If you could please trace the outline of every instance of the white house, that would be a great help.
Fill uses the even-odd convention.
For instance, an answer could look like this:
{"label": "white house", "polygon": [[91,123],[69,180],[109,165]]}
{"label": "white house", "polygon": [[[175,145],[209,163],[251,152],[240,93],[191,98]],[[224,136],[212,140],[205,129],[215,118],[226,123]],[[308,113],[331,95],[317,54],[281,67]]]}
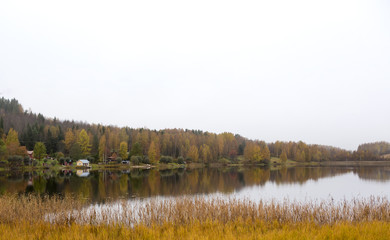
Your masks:
{"label": "white house", "polygon": [[81,159],[76,162],[77,167],[89,167],[90,165],[89,166],[89,161],[85,159]]}

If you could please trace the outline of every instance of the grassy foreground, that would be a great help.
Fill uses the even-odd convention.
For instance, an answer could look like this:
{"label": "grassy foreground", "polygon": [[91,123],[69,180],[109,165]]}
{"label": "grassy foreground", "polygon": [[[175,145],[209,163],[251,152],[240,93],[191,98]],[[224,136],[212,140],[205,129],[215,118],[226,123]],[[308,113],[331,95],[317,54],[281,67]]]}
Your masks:
{"label": "grassy foreground", "polygon": [[133,228],[126,227],[118,225],[97,225],[99,226],[74,224],[69,226],[45,224],[45,223],[26,224],[22,222],[14,224],[0,224],[0,239],[98,239],[205,239],[369,239],[389,239],[390,233],[390,223],[377,221],[360,223],[341,222],[333,225],[325,225],[319,226],[313,223],[285,224],[268,224],[260,221],[256,222],[246,222],[242,220],[238,220],[225,223],[220,223],[216,221],[212,221],[201,223],[195,223],[188,225],[175,225],[168,223],[162,225],[152,226],[139,225]]}
{"label": "grassy foreground", "polygon": [[90,207],[88,201],[69,198],[6,195],[0,197],[0,239],[389,239],[390,233],[390,204],[388,200],[383,198],[373,198],[339,202],[328,201],[316,203],[275,202],[267,203],[256,203],[246,200],[195,197],[197,198],[186,197],[167,199],[158,199],[133,202],[123,201],[110,203],[107,205]]}

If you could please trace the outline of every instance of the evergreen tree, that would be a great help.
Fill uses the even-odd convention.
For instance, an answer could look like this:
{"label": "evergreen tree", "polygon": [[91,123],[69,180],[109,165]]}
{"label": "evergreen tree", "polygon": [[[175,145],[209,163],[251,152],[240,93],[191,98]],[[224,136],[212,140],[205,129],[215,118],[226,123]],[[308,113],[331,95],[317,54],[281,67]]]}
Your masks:
{"label": "evergreen tree", "polygon": [[77,142],[73,144],[70,150],[70,156],[73,161],[76,161],[82,158],[83,155],[81,147],[79,143]]}
{"label": "evergreen tree", "polygon": [[99,159],[100,161],[104,161],[105,160],[106,148],[106,139],[104,135],[100,138],[99,145]]}
{"label": "evergreen tree", "polygon": [[6,159],[7,151],[6,145],[2,138],[0,138],[0,160],[4,160]]}
{"label": "evergreen tree", "polygon": [[3,117],[0,117],[0,139],[4,133],[4,124]]}
{"label": "evergreen tree", "polygon": [[92,140],[91,155],[95,157],[97,159],[99,156],[99,139],[97,135],[98,134],[94,134]]}
{"label": "evergreen tree", "polygon": [[135,142],[137,143],[134,143],[130,152],[130,156],[142,156],[143,154],[142,148],[140,143],[139,142]]}

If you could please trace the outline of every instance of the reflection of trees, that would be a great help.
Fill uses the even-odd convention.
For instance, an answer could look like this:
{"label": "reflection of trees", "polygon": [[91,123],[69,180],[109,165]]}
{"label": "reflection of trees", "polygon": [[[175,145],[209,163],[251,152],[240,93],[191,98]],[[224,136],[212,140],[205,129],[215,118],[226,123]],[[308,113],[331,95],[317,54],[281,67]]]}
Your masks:
{"label": "reflection of trees", "polygon": [[269,169],[255,168],[249,171],[244,173],[244,177],[245,185],[263,185],[269,180],[270,176],[270,171]]}
{"label": "reflection of trees", "polygon": [[126,195],[126,194],[128,191],[128,175],[126,174],[122,174],[120,177],[120,183],[119,181],[120,187],[121,196],[122,195]]}
{"label": "reflection of trees", "polygon": [[83,178],[82,180],[81,178],[81,184],[79,186],[78,192],[78,196],[82,199],[90,199],[92,195],[91,192],[92,188],[91,183],[87,178]]}
{"label": "reflection of trees", "polygon": [[160,195],[167,196],[177,196],[185,194],[203,194],[218,192],[226,193],[241,189],[247,186],[263,185],[270,181],[277,184],[296,183],[303,183],[309,180],[317,180],[322,178],[335,176],[353,171],[361,178],[376,181],[390,181],[390,167],[357,167],[353,168],[337,167],[296,167],[290,168],[282,167],[276,170],[252,167],[254,168],[219,168],[183,169],[171,169],[165,171],[134,169],[129,172],[111,171],[91,171],[90,177],[82,178],[71,172],[62,173],[50,171],[9,173],[0,173],[0,192],[30,192],[54,194],[73,195],[90,199],[96,203],[108,198],[114,199],[132,196],[145,197]]}
{"label": "reflection of trees", "polygon": [[17,171],[13,170],[9,172],[8,176],[8,180],[11,181],[18,182],[22,182],[23,180],[23,172],[19,171]]}
{"label": "reflection of trees", "polygon": [[366,180],[381,181],[383,182],[386,181],[390,180],[390,167],[384,167],[380,168],[374,167],[360,167],[358,168],[353,170],[353,172],[359,176],[359,178]]}
{"label": "reflection of trees", "polygon": [[41,194],[43,194],[45,192],[46,186],[46,179],[44,177],[40,176],[39,176],[33,180],[33,187],[35,192]]}
{"label": "reflection of trees", "polygon": [[50,194],[51,195],[59,193],[57,191],[57,182],[55,177],[51,177],[47,179],[46,184],[46,193]]}

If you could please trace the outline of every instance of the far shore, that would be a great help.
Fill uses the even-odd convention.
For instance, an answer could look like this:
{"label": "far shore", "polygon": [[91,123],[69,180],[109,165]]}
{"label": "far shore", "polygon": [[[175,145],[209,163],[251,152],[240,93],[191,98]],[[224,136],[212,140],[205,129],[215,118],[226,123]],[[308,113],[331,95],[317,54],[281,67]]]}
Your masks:
{"label": "far shore", "polygon": [[134,165],[130,164],[91,164],[89,168],[80,168],[76,166],[66,166],[58,165],[41,167],[43,166],[24,166],[16,168],[4,167],[0,168],[0,171],[19,170],[30,171],[50,169],[51,170],[78,170],[82,169],[99,170],[114,170],[137,169],[153,169],[162,170],[183,168],[190,169],[204,168],[209,167],[213,168],[224,167],[269,167],[272,169],[277,169],[285,167],[310,166],[339,167],[359,167],[382,166],[390,166],[390,160],[374,161],[341,161],[307,162],[299,162],[288,160],[284,163],[281,162],[279,158],[272,157],[270,163],[271,164],[255,163],[244,163],[240,162],[236,163],[195,163],[179,164],[175,163],[161,164],[161,163],[153,165],[149,164]]}

